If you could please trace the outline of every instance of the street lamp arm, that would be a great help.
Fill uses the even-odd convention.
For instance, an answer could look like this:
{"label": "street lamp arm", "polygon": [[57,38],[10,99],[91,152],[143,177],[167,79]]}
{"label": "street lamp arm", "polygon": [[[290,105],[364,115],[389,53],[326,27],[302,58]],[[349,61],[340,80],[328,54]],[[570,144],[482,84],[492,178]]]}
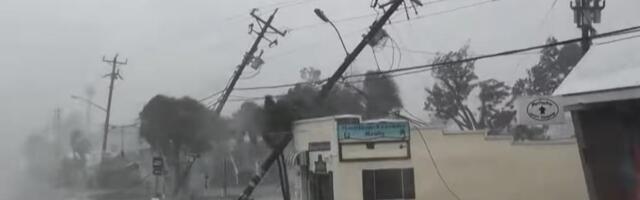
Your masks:
{"label": "street lamp arm", "polygon": [[347,56],[349,53],[347,49],[343,39],[338,29],[333,22],[329,20],[328,23],[333,27],[337,34],[344,50]]}
{"label": "street lamp arm", "polygon": [[102,106],[99,105],[85,98],[73,95],[72,94],[71,98],[74,99],[82,101],[89,104],[90,105],[96,108],[105,112],[108,110]]}

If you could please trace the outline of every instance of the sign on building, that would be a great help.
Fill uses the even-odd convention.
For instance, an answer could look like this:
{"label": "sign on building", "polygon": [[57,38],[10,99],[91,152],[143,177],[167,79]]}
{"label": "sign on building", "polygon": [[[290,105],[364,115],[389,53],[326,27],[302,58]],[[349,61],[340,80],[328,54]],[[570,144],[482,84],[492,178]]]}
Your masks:
{"label": "sign on building", "polygon": [[338,137],[338,141],[342,143],[347,142],[355,142],[378,141],[394,141],[409,140],[409,124],[406,122],[380,122],[378,123],[371,123],[349,124],[338,125],[338,129],[337,131]]}
{"label": "sign on building", "polygon": [[525,97],[519,97],[516,102],[517,110],[516,121],[517,119],[518,124],[529,125],[559,124],[564,123],[564,115],[563,108],[560,102],[558,97],[544,96],[527,96]]}

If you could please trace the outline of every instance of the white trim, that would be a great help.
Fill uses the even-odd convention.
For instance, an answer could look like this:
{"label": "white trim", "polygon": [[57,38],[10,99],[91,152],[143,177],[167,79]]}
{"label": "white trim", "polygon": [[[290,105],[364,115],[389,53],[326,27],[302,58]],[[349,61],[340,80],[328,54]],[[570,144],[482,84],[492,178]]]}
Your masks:
{"label": "white trim", "polygon": [[640,87],[636,87],[632,88],[613,90],[609,90],[597,92],[570,95],[565,95],[561,96],[563,100],[562,101],[565,107],[572,105],[586,104],[603,102],[625,100],[636,99],[640,99]]}

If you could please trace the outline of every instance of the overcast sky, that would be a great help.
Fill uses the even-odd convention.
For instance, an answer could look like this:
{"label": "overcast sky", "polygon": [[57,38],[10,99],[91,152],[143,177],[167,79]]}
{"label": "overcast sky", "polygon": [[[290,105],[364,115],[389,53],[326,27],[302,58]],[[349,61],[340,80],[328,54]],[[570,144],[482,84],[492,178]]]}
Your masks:
{"label": "overcast sky", "polygon": [[[145,103],[156,94],[201,98],[222,88],[255,37],[247,34],[251,7],[263,7],[258,13],[266,18],[272,11],[274,3],[286,2],[274,20],[275,27],[294,29],[285,37],[278,39],[280,45],[271,49],[262,44],[266,63],[256,78],[240,81],[239,87],[279,84],[299,81],[299,69],[311,66],[321,69],[324,77],[331,74],[343,60],[344,54],[333,29],[319,20],[313,13],[313,8],[322,8],[329,18],[336,20],[375,13],[369,6],[369,0],[193,0],[189,1],[159,0],[0,0],[0,90],[2,94],[0,101],[0,131],[14,147],[23,136],[49,126],[56,106],[62,108],[64,113],[83,112],[84,105],[71,99],[69,95],[84,95],[85,88],[92,87],[96,90],[95,103],[105,105],[108,83],[102,76],[110,71],[110,65],[101,62],[102,56],[112,57],[116,53],[129,60],[129,64],[121,67],[123,79],[115,85],[112,122],[116,124],[129,123],[135,119]],[[574,23],[568,0],[545,0],[497,0],[474,7],[389,25],[384,27],[402,48],[430,52],[455,50],[468,43],[473,54],[488,53],[540,44],[550,35],[563,39],[577,37],[579,32]],[[515,78],[524,76],[525,70],[537,61],[538,56],[528,54],[478,61],[475,66],[481,79],[494,78],[512,83]],[[640,1],[634,0],[608,1],[600,24],[596,28],[602,32],[640,24]],[[429,73],[422,73],[397,79],[406,108],[421,116],[427,116],[422,108],[425,95],[424,88],[432,83]],[[371,16],[337,24],[349,49],[355,47],[375,16]],[[477,3],[484,0],[445,0],[418,8],[419,15],[423,16]],[[400,67],[429,63],[433,56],[429,54],[403,51]],[[355,73],[376,69],[370,49],[366,48],[352,67]],[[388,69],[392,59],[390,47],[377,53],[382,68]],[[285,89],[251,92],[236,92],[236,96],[250,97],[283,93]],[[93,114],[95,126],[99,126],[104,116],[97,109]],[[232,102],[225,109],[226,115],[235,110],[240,103]],[[405,20],[405,13],[397,13],[393,20]],[[396,52],[395,61],[399,60],[400,53]],[[294,27],[309,27],[300,30]]]}

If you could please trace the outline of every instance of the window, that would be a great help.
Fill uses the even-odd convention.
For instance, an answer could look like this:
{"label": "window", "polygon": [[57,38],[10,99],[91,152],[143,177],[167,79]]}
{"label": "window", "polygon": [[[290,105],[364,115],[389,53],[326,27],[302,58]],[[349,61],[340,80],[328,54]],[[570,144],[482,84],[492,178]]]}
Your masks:
{"label": "window", "polygon": [[414,173],[413,168],[408,168],[404,169],[390,169],[368,170],[363,170],[362,174],[363,186],[363,194],[364,200],[382,200],[415,199]]}

